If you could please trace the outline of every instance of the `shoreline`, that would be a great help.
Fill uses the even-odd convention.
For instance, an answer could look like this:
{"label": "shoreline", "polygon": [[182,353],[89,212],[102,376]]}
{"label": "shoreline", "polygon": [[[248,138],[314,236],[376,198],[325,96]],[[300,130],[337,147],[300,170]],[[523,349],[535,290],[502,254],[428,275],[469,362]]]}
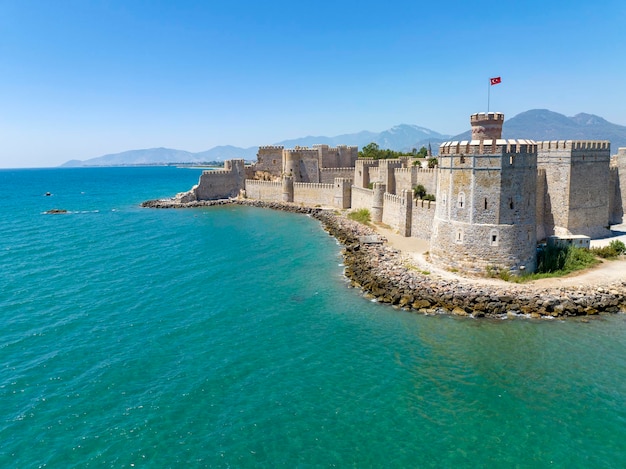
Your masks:
{"label": "shoreline", "polygon": [[353,287],[361,289],[365,297],[400,308],[424,314],[446,314],[476,318],[481,317],[500,319],[512,317],[542,318],[549,319],[596,315],[600,313],[617,313],[626,311],[626,280],[621,280],[598,284],[572,285],[535,282],[526,284],[515,284],[493,279],[471,278],[452,275],[427,263],[421,264],[415,257],[388,244],[364,244],[359,241],[359,237],[369,235],[388,236],[384,228],[376,229],[348,219],[333,210],[281,202],[268,202],[251,199],[224,199],[181,203],[173,199],[144,201],[140,206],[150,208],[189,208],[225,205],[242,205],[311,215],[322,223],[323,228],[343,245],[344,273]]}

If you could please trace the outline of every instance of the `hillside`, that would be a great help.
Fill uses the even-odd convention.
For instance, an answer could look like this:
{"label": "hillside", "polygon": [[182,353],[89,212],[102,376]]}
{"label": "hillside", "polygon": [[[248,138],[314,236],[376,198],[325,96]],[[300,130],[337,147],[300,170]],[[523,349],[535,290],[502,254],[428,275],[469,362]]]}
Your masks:
{"label": "hillside", "polygon": [[[521,113],[505,121],[503,129],[503,138],[524,138],[538,141],[575,139],[594,140],[609,140],[611,144],[611,152],[616,154],[618,147],[626,147],[626,126],[610,123],[601,117],[590,114],[580,113],[572,117],[543,109],[536,109]],[[433,152],[436,153],[440,143],[447,140],[468,140],[472,137],[469,130],[455,136],[450,136],[416,125],[401,124],[381,132],[364,131],[332,137],[320,136],[311,136],[281,141],[274,144],[290,148],[297,146],[310,147],[316,144],[339,145],[356,145],[360,148],[372,142],[376,143],[382,148],[387,148],[398,151],[407,151],[431,144]],[[106,155],[82,161],[72,159],[62,166],[90,166],[144,165],[175,163],[199,163],[239,158],[249,161],[256,160],[257,147],[241,148],[227,145],[215,147],[202,152],[195,153],[179,150],[164,148],[125,151],[121,153]]]}

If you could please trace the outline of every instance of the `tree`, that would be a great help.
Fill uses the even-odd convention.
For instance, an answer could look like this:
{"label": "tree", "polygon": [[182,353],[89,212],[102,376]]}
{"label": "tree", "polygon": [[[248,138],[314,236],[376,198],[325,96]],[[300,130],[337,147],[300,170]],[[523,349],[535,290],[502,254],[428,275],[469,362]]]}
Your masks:
{"label": "tree", "polygon": [[428,155],[428,151],[426,147],[424,146],[422,146],[416,156],[420,158],[424,158]]}
{"label": "tree", "polygon": [[371,142],[363,147],[361,151],[359,152],[359,156],[363,158],[372,158],[376,159],[380,157],[380,150],[379,145],[374,142]]}
{"label": "tree", "polygon": [[438,165],[438,161],[437,158],[433,157],[428,160],[428,166],[429,168],[433,168],[437,166]]}

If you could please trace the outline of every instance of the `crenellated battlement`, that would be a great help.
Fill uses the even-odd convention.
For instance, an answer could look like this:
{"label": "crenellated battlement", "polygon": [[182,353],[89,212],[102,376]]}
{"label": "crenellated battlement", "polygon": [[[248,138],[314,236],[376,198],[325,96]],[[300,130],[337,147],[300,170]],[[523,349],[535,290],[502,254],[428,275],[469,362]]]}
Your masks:
{"label": "crenellated battlement", "polygon": [[554,141],[545,141],[537,142],[538,150],[606,150],[610,149],[610,142],[605,140],[556,140]]}
{"label": "crenellated battlement", "polygon": [[439,151],[439,155],[465,155],[469,156],[473,154],[493,154],[516,153],[537,153],[537,144],[534,140],[520,139],[486,139],[484,140],[458,141],[443,142],[440,146]]}
{"label": "crenellated battlement", "polygon": [[245,181],[246,185],[246,189],[250,188],[251,187],[261,186],[268,187],[281,187],[282,182],[280,181],[268,181],[258,180],[246,179]]}
{"label": "crenellated battlement", "polygon": [[269,145],[267,146],[259,146],[259,151],[263,150],[270,151],[277,151],[279,150],[281,151],[285,148],[282,146],[275,146]]}
{"label": "crenellated battlement", "polygon": [[320,172],[341,172],[352,173],[354,172],[354,168],[350,167],[346,167],[348,168],[320,168]]}
{"label": "crenellated battlement", "polygon": [[499,112],[492,112],[486,113],[482,112],[480,113],[475,113],[470,116],[470,123],[475,123],[487,121],[499,121],[504,122],[504,114]]}
{"label": "crenellated battlement", "polygon": [[312,183],[294,182],[294,188],[299,188],[320,189],[332,189],[334,188],[334,184]]}

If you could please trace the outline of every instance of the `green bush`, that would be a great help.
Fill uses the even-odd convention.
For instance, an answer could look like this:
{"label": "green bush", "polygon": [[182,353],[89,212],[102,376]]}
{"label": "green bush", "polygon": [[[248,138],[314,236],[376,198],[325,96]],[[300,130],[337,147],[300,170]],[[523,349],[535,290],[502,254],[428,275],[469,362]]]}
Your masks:
{"label": "green bush", "polygon": [[426,194],[423,198],[423,200],[430,201],[435,201],[436,198],[435,195],[431,194]]}
{"label": "green bush", "polygon": [[371,219],[370,213],[368,209],[363,208],[348,213],[347,217],[350,219],[366,225],[370,223]]}
{"label": "green bush", "polygon": [[596,255],[603,258],[608,259],[612,259],[616,258],[625,252],[626,252],[626,245],[622,241],[618,240],[613,240],[607,246],[592,248],[591,251]]}
{"label": "green bush", "polygon": [[610,242],[609,247],[610,247],[616,251],[620,255],[626,252],[626,246],[622,241],[618,240],[614,240]]}
{"label": "green bush", "polygon": [[593,253],[586,249],[575,247],[546,246],[538,255],[538,264],[536,272],[540,274],[545,273],[556,273],[563,275],[592,266],[598,262]]}
{"label": "green bush", "polygon": [[421,184],[417,185],[413,188],[414,193],[417,198],[422,199],[426,196],[427,192],[426,187]]}

